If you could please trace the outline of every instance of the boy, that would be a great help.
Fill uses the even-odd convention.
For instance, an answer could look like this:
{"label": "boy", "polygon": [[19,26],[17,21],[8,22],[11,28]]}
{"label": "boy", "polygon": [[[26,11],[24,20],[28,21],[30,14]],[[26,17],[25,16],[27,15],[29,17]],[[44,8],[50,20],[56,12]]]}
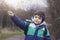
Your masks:
{"label": "boy", "polygon": [[45,20],[45,16],[43,12],[39,11],[41,12],[35,12],[31,21],[32,22],[27,22],[26,20],[26,22],[18,18],[12,11],[8,11],[8,13],[11,17],[14,23],[18,26],[20,27],[18,28],[20,28],[24,31],[26,38],[25,36],[25,40],[51,40],[50,37],[49,31],[48,30],[46,26]]}

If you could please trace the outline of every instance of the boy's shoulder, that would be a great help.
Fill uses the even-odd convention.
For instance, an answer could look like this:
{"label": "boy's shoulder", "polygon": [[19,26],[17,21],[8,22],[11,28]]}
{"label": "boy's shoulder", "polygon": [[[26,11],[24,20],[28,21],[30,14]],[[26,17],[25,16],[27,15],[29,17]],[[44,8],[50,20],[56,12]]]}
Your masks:
{"label": "boy's shoulder", "polygon": [[47,25],[45,21],[39,25],[40,27],[47,28]]}

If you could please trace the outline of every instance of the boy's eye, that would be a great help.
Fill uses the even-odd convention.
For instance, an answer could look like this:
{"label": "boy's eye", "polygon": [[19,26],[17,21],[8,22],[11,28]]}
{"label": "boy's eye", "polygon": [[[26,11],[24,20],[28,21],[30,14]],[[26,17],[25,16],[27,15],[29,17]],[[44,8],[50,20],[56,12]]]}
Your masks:
{"label": "boy's eye", "polygon": [[40,16],[39,19],[42,19]]}
{"label": "boy's eye", "polygon": [[37,15],[35,15],[34,18],[42,19],[41,18],[41,17]]}
{"label": "boy's eye", "polygon": [[37,18],[36,15],[35,18]]}
{"label": "boy's eye", "polygon": [[39,17],[35,16],[35,18],[42,19]]}

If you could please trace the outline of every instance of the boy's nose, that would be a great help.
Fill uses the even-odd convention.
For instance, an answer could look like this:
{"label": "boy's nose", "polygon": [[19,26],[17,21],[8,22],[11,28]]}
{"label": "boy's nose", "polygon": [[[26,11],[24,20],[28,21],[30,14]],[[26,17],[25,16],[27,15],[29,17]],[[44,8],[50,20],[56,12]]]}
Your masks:
{"label": "boy's nose", "polygon": [[38,19],[35,20],[38,21]]}

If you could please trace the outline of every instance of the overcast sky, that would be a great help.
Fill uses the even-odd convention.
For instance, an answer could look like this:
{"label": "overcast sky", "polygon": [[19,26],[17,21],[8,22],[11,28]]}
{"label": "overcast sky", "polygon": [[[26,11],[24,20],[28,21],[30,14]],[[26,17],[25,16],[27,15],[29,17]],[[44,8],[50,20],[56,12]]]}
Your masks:
{"label": "overcast sky", "polygon": [[27,8],[31,8],[33,5],[33,7],[36,6],[40,6],[40,8],[43,8],[48,7],[47,0],[5,0],[6,3],[10,6],[14,7],[15,9],[22,8],[20,9],[25,9],[26,11]]}

